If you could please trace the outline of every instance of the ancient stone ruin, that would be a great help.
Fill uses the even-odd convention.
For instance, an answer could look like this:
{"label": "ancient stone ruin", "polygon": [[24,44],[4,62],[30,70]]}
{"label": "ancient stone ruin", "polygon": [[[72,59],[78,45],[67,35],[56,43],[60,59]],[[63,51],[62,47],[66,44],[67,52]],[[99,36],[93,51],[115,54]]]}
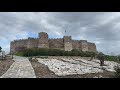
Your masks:
{"label": "ancient stone ruin", "polygon": [[27,48],[35,48],[33,47],[42,48],[48,48],[55,49],[59,49],[67,51],[71,51],[73,49],[77,49],[83,51],[89,51],[96,52],[96,47],[95,43],[87,42],[87,40],[72,40],[72,37],[70,36],[63,36],[63,38],[50,39],[48,36],[48,34],[44,32],[41,32],[37,35],[40,37],[36,38],[32,38],[17,40],[12,41],[10,44],[10,52],[18,52],[22,51]]}

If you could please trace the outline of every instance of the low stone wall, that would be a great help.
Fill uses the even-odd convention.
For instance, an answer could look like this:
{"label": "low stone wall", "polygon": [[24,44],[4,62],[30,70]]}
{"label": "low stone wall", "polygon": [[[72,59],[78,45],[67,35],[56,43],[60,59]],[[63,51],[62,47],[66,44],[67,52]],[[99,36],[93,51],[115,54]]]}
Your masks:
{"label": "low stone wall", "polygon": [[91,60],[91,57],[87,57],[75,56],[34,56],[33,59],[37,58],[48,59],[58,59],[58,60],[62,58],[66,59],[70,59],[79,60],[80,59]]}
{"label": "low stone wall", "polygon": [[81,59],[90,60],[91,58],[92,57],[87,57],[75,56],[48,56],[48,59],[58,59],[62,58],[71,59]]}

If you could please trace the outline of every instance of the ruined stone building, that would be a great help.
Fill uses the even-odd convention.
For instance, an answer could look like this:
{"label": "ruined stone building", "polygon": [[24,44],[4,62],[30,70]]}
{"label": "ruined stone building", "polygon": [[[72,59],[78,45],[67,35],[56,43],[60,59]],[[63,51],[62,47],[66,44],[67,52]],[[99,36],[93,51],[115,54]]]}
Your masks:
{"label": "ruined stone building", "polygon": [[96,52],[96,47],[95,43],[87,42],[87,40],[72,40],[72,37],[70,36],[63,36],[63,38],[50,39],[48,36],[48,34],[44,32],[40,32],[38,35],[38,38],[29,38],[27,39],[15,40],[10,43],[10,52],[15,52],[13,53],[21,51],[27,48],[35,48],[33,47],[42,48],[48,48],[55,49],[59,49],[67,51],[71,51],[73,49],[78,49],[84,51],[89,51]]}

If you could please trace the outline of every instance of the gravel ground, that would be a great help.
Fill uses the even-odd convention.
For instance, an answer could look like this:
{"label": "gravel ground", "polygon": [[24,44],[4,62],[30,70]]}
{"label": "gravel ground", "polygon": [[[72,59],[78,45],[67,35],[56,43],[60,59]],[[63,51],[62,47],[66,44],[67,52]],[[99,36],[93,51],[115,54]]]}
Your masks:
{"label": "gravel ground", "polygon": [[15,61],[8,59],[10,60],[0,60],[0,76],[2,76],[10,67],[13,63]]}
{"label": "gravel ground", "polygon": [[31,60],[33,61],[30,61],[35,72],[37,78],[113,78],[111,77],[115,74],[113,72],[105,71],[102,73],[94,73],[80,74],[76,75],[78,74],[73,75],[59,76],[55,75],[55,73],[49,70],[48,66],[45,65],[40,63],[35,60]]}

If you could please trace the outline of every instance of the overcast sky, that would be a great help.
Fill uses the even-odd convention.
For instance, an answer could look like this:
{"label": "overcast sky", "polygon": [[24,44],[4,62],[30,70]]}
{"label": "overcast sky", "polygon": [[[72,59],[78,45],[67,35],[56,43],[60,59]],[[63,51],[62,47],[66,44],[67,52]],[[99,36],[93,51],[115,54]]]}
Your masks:
{"label": "overcast sky", "polygon": [[7,52],[9,52],[10,48],[10,41],[17,39],[22,39],[30,37],[38,37],[38,33],[43,31],[48,33],[49,34],[49,38],[62,38],[65,33],[65,29],[67,35],[71,35],[72,37],[72,39],[83,40],[87,40],[96,43],[97,49],[97,50],[102,52],[106,54],[120,54],[120,30],[120,12],[0,12],[0,46]]}

